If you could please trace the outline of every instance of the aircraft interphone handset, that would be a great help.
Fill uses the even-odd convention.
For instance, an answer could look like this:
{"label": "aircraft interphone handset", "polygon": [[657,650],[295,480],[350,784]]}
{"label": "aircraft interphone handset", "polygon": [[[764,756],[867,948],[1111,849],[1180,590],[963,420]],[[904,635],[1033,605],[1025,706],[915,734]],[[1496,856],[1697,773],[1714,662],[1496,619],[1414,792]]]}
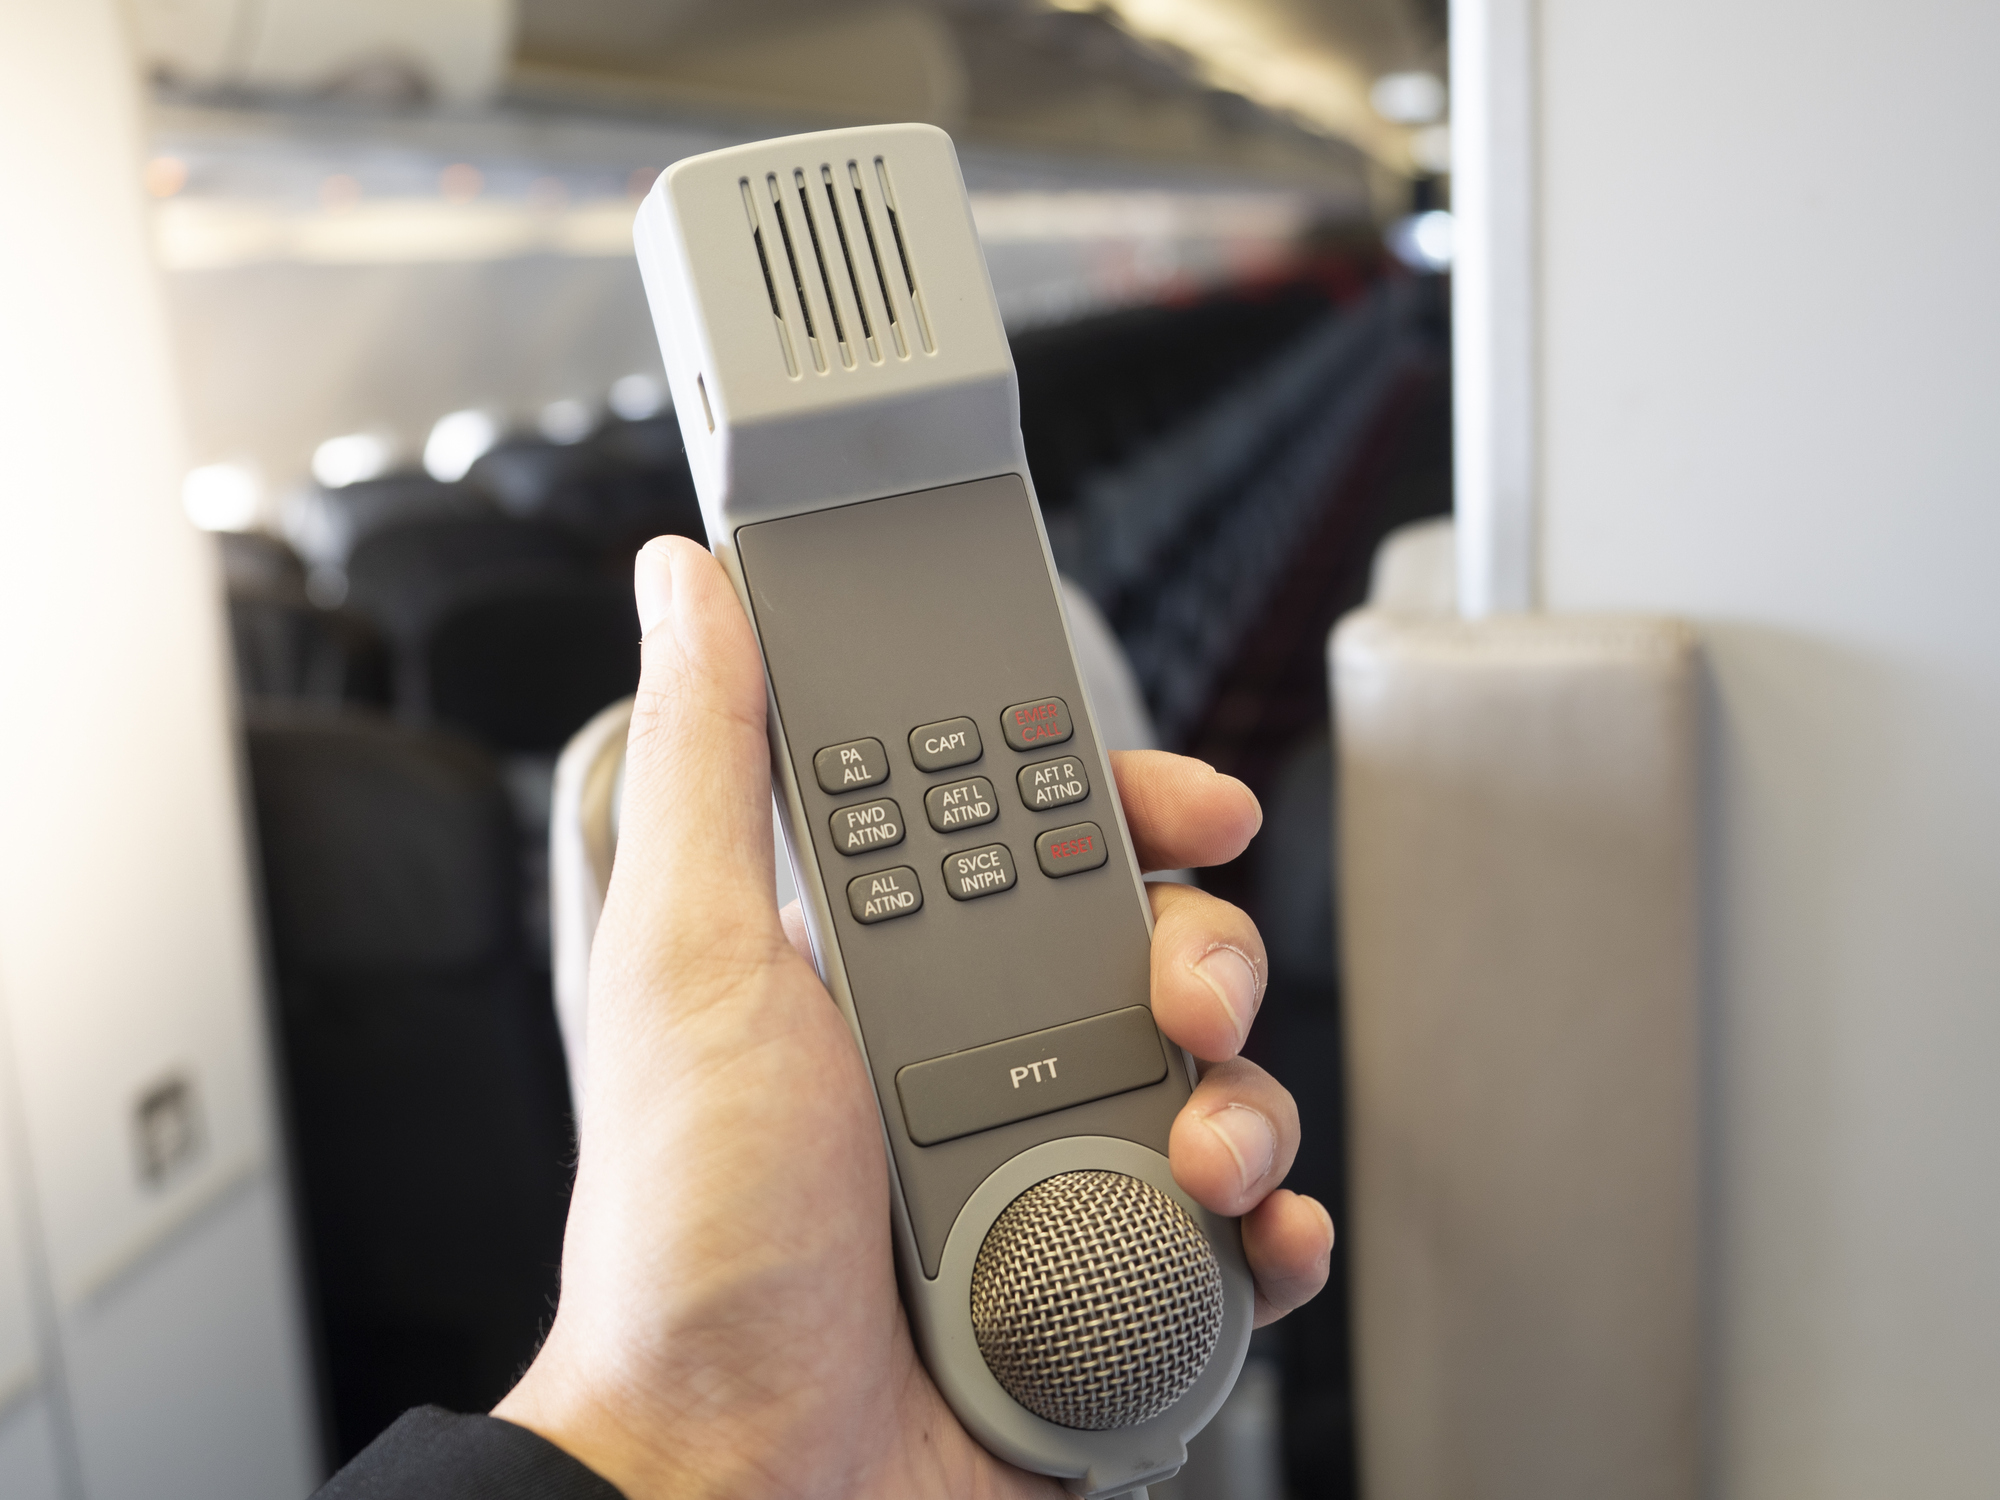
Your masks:
{"label": "aircraft interphone handset", "polygon": [[1162,1038],[1149,1011],[1151,914],[1107,759],[1078,673],[1019,432],[1016,376],[950,139],[934,127],[898,124],[788,137],[689,158],[665,172],[639,209],[635,242],[711,543],[749,613],[768,669],[774,784],[817,965],[862,1047],[888,1141],[899,1283],[925,1365],[967,1428],[995,1454],[1094,1498],[1124,1493],[1173,1473],[1234,1382],[1248,1345],[1254,1298],[1236,1221],[1209,1213],[1175,1185],[1166,1156],[1169,1128],[1195,1083],[1192,1059]]}

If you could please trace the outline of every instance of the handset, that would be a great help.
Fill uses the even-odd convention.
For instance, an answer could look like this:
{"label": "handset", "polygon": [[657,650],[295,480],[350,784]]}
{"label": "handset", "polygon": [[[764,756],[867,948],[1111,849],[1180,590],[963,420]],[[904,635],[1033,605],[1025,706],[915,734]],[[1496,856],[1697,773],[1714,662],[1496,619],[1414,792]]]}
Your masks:
{"label": "handset", "polygon": [[1170,1128],[1195,1083],[1192,1059],[1161,1036],[1150,1012],[1150,906],[1076,661],[1021,439],[1017,380],[951,140],[935,127],[897,124],[799,135],[691,157],[666,170],[640,208],[634,238],[711,544],[749,614],[767,667],[774,785],[815,961],[864,1054],[887,1140],[899,1282],[922,1358],[962,1423],[994,1453],[1096,1500],[1169,1476],[1230,1390],[1247,1349],[1254,1298],[1236,1221],[1209,1213],[1175,1184],[1166,1156]]}

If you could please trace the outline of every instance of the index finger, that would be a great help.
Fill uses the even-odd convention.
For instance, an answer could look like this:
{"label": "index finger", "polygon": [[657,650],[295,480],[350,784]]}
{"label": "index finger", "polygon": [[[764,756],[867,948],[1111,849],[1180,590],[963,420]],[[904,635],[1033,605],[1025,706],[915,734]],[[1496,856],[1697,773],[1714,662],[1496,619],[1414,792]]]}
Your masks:
{"label": "index finger", "polygon": [[1124,811],[1142,869],[1148,872],[1222,864],[1238,856],[1261,826],[1262,808],[1246,784],[1195,759],[1163,751],[1112,751],[1111,759]]}

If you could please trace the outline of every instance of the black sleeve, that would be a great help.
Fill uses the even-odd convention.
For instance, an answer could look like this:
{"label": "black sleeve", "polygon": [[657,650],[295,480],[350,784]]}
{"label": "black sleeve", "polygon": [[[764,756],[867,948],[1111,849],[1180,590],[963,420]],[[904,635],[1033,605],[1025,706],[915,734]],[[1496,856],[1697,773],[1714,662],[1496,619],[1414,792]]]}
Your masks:
{"label": "black sleeve", "polygon": [[459,1415],[434,1407],[420,1407],[407,1412],[315,1493],[314,1500],[624,1500],[619,1491],[585,1465],[527,1429],[493,1417]]}

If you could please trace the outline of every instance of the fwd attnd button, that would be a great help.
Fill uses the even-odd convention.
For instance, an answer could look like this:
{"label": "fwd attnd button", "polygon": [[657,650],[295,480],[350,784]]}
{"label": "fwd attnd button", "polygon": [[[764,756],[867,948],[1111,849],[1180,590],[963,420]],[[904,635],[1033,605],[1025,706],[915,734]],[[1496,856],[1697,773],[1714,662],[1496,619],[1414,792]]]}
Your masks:
{"label": "fwd attnd button", "polygon": [[857,922],[868,925],[911,914],[921,909],[923,902],[921,889],[915,871],[908,867],[898,867],[855,878],[848,883],[847,890],[851,913]]}
{"label": "fwd attnd button", "polygon": [[840,809],[831,815],[830,826],[836,847],[844,854],[852,856],[874,849],[891,847],[904,841],[904,828],[899,806],[894,800],[886,798],[864,804]]}

